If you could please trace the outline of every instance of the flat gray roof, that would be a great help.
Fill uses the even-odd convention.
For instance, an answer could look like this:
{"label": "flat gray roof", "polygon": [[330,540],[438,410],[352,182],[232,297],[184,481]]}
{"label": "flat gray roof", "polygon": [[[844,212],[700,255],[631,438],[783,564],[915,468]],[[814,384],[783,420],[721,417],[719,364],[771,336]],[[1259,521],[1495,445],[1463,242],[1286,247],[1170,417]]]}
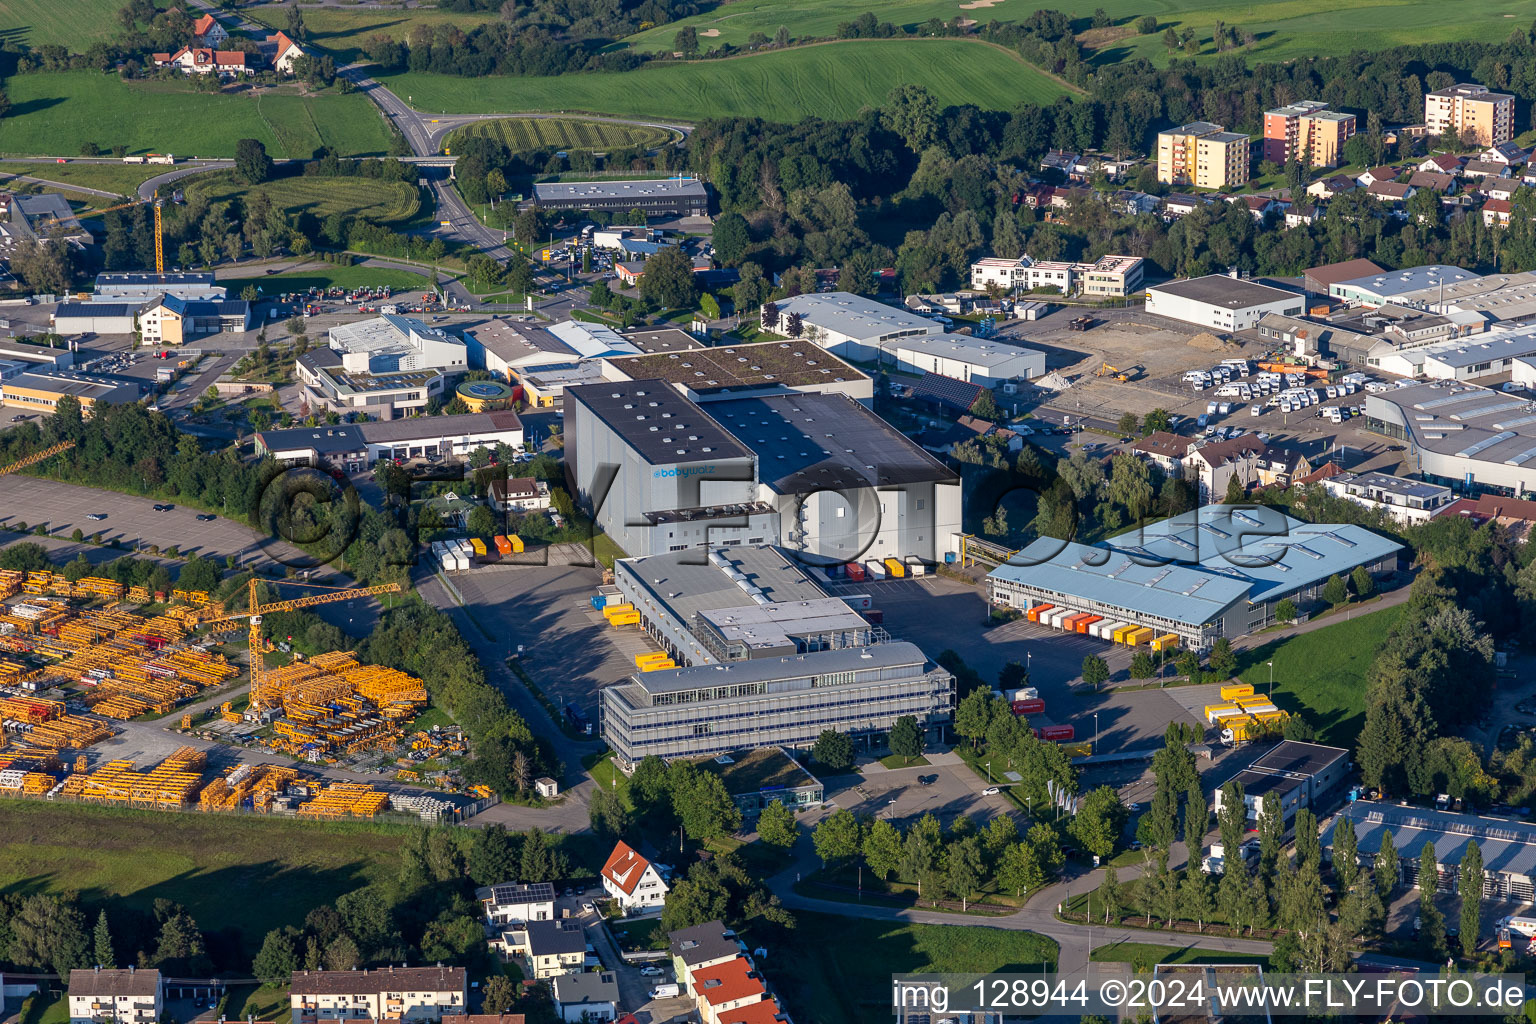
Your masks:
{"label": "flat gray roof", "polygon": [[493,319],[464,329],[463,334],[489,352],[508,362],[541,353],[564,359],[573,358],[577,355],[573,349],[542,326],[531,323],[520,323],[507,320]]}
{"label": "flat gray roof", "polygon": [[1343,748],[1298,741],[1283,740],[1250,763],[1249,770],[1290,773],[1311,776],[1319,774],[1338,761],[1349,757],[1349,751]]}
{"label": "flat gray roof", "polygon": [[[810,341],[798,339],[794,341],[722,346],[683,351],[660,351],[645,355],[608,359],[612,367],[629,377],[662,379],[698,392],[779,385],[795,387],[866,379],[866,375]],[[630,340],[639,342],[635,335],[626,335]]]}
{"label": "flat gray roof", "polygon": [[565,388],[565,400],[579,402],[651,465],[728,459],[750,458],[752,453],[716,420],[662,379],[648,378],[632,381],[592,383]]}
{"label": "flat gray roof", "polygon": [[708,198],[703,182],[695,178],[667,178],[643,180],[537,183],[533,187],[535,200],[542,203],[599,199],[631,198],[636,199],[665,196]]}
{"label": "flat gray roof", "polygon": [[1151,525],[1095,546],[1040,537],[989,575],[1149,616],[1168,618],[1196,627],[1216,620],[1238,601],[1255,603],[1326,580],[1330,575],[1387,557],[1403,546],[1354,525],[1307,524],[1264,506],[1210,505]]}
{"label": "flat gray roof", "polygon": [[846,292],[807,293],[778,302],[781,318],[797,312],[804,322],[858,340],[867,340],[898,331],[910,330],[937,334],[943,331],[938,322],[881,302]]}
{"label": "flat gray roof", "polygon": [[825,488],[844,489],[928,482],[954,482],[957,476],[893,426],[850,397],[842,394],[797,393],[711,402],[710,410],[722,426],[758,457],[758,479],[782,494],[797,494]]}
{"label": "flat gray roof", "polygon": [[665,328],[663,329],[638,329],[621,332],[623,337],[637,348],[646,353],[670,352],[703,349],[705,345],[686,331],[678,328]]}
{"label": "flat gray roof", "polygon": [[974,365],[991,368],[1031,355],[1045,356],[1042,351],[998,340],[988,340],[966,335],[944,333],[905,337],[885,343],[888,350],[904,350],[925,355],[947,357],[965,361]]}
{"label": "flat gray roof", "polygon": [[720,566],[697,549],[615,561],[615,572],[629,577],[650,594],[656,604],[667,609],[690,630],[696,613],[707,610],[758,607],[752,596],[727,573],[735,571],[745,577],[745,582],[761,591],[769,600],[777,602],[818,601],[828,596],[799,566],[774,547],[745,545],[714,549],[711,554],[720,556],[727,563]]}
{"label": "flat gray roof", "polygon": [[1340,485],[1353,483],[1363,487],[1405,497],[1428,499],[1448,491],[1447,487],[1376,471],[1360,474],[1344,473],[1332,478],[1332,482]]}
{"label": "flat gray roof", "polygon": [[735,607],[700,610],[698,616],[712,625],[727,642],[740,642],[751,648],[781,647],[789,643],[791,637],[819,633],[869,629],[869,622],[841,599],[829,597],[802,601],[776,602],[765,605],[753,603]]}
{"label": "flat gray roof", "polygon": [[1432,359],[1453,369],[1464,369],[1482,363],[1527,356],[1536,354],[1536,331],[1507,331],[1481,334],[1427,346],[1419,350],[1425,359]]}
{"label": "flat gray roof", "polygon": [[1536,458],[1536,401],[1464,383],[1439,382],[1414,385],[1366,395],[1367,418],[1381,418],[1386,405],[1394,408],[1396,417],[1405,423],[1414,443],[1437,454],[1473,458],[1483,462],[1519,467]]}
{"label": "flat gray roof", "polygon": [[[1441,811],[1418,807],[1403,807],[1371,801],[1356,801],[1346,805],[1338,814],[1354,821],[1360,855],[1372,856],[1380,850],[1384,833],[1391,831],[1394,845],[1404,859],[1416,859],[1426,842],[1434,844],[1436,861],[1443,867],[1457,865],[1473,840],[1478,841],[1486,872],[1532,877],[1536,875],[1536,826],[1523,821]],[[1324,844],[1332,849],[1332,829],[1323,835]]]}
{"label": "flat gray roof", "polygon": [[1442,265],[1424,265],[1376,274],[1336,283],[1334,287],[1349,288],[1382,297],[1399,297],[1426,289],[1438,289],[1442,285],[1448,288],[1457,283],[1479,281],[1482,275],[1458,267]]}
{"label": "flat gray roof", "polygon": [[1201,277],[1159,284],[1146,289],[1228,309],[1238,309],[1265,303],[1302,298],[1299,293],[1257,284],[1249,280],[1237,279],[1220,273]]}
{"label": "flat gray roof", "polygon": [[[772,681],[795,676],[820,675],[864,669],[903,666],[926,666],[927,658],[917,646],[908,642],[879,643],[868,647],[825,650],[802,654],[660,670],[632,675],[631,681],[649,693],[684,691],[707,687]],[[744,697],[739,699],[761,699],[761,697]]]}
{"label": "flat gray roof", "polygon": [[141,393],[138,384],[111,378],[79,375],[66,371],[55,371],[40,368],[19,374],[5,381],[3,386],[7,388],[26,388],[53,392],[57,394],[110,403],[138,402]]}

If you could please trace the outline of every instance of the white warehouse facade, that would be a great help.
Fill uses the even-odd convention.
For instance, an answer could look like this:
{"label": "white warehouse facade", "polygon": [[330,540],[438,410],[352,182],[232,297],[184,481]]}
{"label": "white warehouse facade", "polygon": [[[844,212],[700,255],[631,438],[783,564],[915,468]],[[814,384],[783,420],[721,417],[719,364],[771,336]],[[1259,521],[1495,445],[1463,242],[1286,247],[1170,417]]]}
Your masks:
{"label": "white warehouse facade", "polygon": [[1271,313],[1298,316],[1305,311],[1305,299],[1303,295],[1225,275],[1208,275],[1204,277],[1169,282],[1149,287],[1146,291],[1146,311],[1216,331],[1235,332],[1253,328],[1264,315]]}

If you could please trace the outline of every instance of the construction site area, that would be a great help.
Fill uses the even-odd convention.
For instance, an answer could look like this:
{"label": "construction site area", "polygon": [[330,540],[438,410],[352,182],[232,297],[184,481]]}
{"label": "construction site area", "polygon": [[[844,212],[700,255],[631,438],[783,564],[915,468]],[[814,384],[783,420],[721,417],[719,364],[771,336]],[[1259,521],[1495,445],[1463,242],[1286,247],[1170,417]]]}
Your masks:
{"label": "construction site area", "polygon": [[[320,653],[311,658],[279,649],[260,632],[261,613],[398,590],[396,586],[329,591],[296,600],[258,604],[254,584],[246,609],[226,610],[201,591],[154,594],[94,575],[72,581],[60,573],[0,570],[0,794],[179,810],[290,813],[302,818],[374,817],[392,811],[436,819],[463,806],[436,793],[393,794],[352,778],[316,778],[312,766],[387,775],[392,780],[459,791],[459,763],[469,753],[461,730],[445,720],[424,724],[429,697],[423,681],[397,669],[361,663],[351,652]],[[481,786],[466,794],[479,801],[494,798]],[[210,750],[225,764],[210,768]],[[179,734],[184,744],[165,756]],[[268,668],[269,656],[287,661]],[[133,757],[111,756],[130,747]]]}

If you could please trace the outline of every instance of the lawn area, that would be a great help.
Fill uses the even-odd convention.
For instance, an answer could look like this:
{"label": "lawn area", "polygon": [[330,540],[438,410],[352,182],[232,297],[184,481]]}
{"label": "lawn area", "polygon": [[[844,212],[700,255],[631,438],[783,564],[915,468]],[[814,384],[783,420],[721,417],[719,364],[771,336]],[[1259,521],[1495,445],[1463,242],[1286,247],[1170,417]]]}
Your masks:
{"label": "lawn area", "polygon": [[853,117],[863,106],[879,106],[897,85],[912,83],[926,84],[941,105],[971,103],[987,109],[1011,109],[1024,101],[1046,104],[1070,90],[1006,50],[978,42],[958,40],[879,40],[841,42],[723,60],[656,65],[625,73],[584,73],[545,78],[489,77],[475,80],[471,89],[462,78],[424,73],[381,74],[380,80],[424,113],[494,113],[518,110],[588,112],[612,115],[700,120],[708,117],[751,116],[792,123],[810,115],[841,119]]}
{"label": "lawn area", "polygon": [[428,277],[397,269],[356,266],[345,267],[326,264],[317,264],[299,271],[247,278],[220,279],[220,284],[225,286],[231,296],[237,296],[246,285],[254,284],[265,293],[305,292],[312,288],[340,287],[348,289],[364,286],[389,286],[393,291],[418,290],[426,287]]}
{"label": "lawn area", "polygon": [[1273,642],[1239,653],[1239,677],[1262,693],[1268,689],[1270,674],[1269,661],[1274,661],[1274,704],[1287,711],[1300,711],[1317,730],[1319,742],[1351,748],[1364,723],[1364,677],[1378,647],[1404,610],[1403,604],[1380,611],[1357,616],[1314,631]]}
{"label": "lawn area", "polygon": [[286,1024],[291,1018],[291,1006],[287,987],[249,984],[229,986],[221,1012],[231,1020],[236,1021],[253,1019],[281,1024]]}
{"label": "lawn area", "polygon": [[662,128],[563,118],[507,118],[476,122],[454,131],[445,139],[444,148],[451,152],[461,144],[460,140],[470,137],[489,137],[504,144],[514,153],[548,149],[560,151],[583,150],[605,151],[612,149],[637,147],[652,148],[663,145],[677,138],[677,133]]}
{"label": "lawn area", "polygon": [[619,770],[614,762],[611,750],[589,768],[589,773],[597,785],[617,793],[626,809],[633,811],[634,807],[628,795],[628,778]]}
{"label": "lawn area", "polygon": [[[362,58],[361,45],[367,37],[378,34],[405,41],[418,24],[434,28],[444,24],[452,25],[467,33],[478,25],[495,18],[495,12],[457,13],[432,8],[394,9],[363,9],[358,7],[306,5],[302,9],[309,43],[332,54],[339,64]],[[278,8],[273,7],[248,9],[243,13],[276,29],[286,26],[286,6]]]}
{"label": "lawn area", "polygon": [[666,933],[661,927],[661,921],[659,915],[642,919],[629,921],[618,920],[609,922],[609,926],[624,952],[640,950],[664,950],[668,948],[668,941]]}
{"label": "lawn area", "polygon": [[927,766],[931,763],[923,756],[911,758],[906,758],[900,755],[892,754],[880,759],[880,764],[889,769],[897,769]]}
{"label": "lawn area", "polygon": [[237,179],[233,171],[215,171],[188,179],[187,195],[199,195],[213,203],[264,192],[274,206],[293,214],[309,213],[322,220],[334,214],[350,217],[363,217],[378,224],[393,225],[410,220],[420,210],[420,191],[412,184],[360,177],[293,176],[276,178],[254,187]]}
{"label": "lawn area", "polygon": [[343,157],[386,153],[390,142],[383,123],[369,100],[360,93],[344,95],[336,91],[305,97],[294,88],[264,91],[261,96],[198,93],[182,82],[143,81],[127,82],[115,75],[84,71],[13,75],[4,83],[13,107],[0,125],[0,154],[76,156],[84,142],[94,142],[103,149],[122,144],[130,154],[173,153],[179,156],[232,157],[239,138],[258,138],[273,157],[309,158],[321,145],[331,146]]}
{"label": "lawn area", "polygon": [[[1186,0],[1177,5],[1143,3],[1138,0],[1067,0],[1051,6],[1080,20],[1075,26],[1081,32],[1095,9],[1102,6],[1117,28],[1078,38],[1085,46],[1096,47],[1098,62],[1113,62],[1139,57],[1164,65],[1168,57],[1160,36],[1165,27],[1193,28],[1205,44],[1200,57],[1209,60],[1217,55],[1210,41],[1213,24],[1219,20],[1255,34],[1254,48],[1242,52],[1249,64],[1312,56],[1340,55],[1360,49],[1379,49],[1426,40],[1502,40],[1523,16],[1509,6],[1474,0],[1453,7],[1426,0],[1339,0],[1273,0],[1260,4],[1222,0]],[[699,15],[638,33],[624,41],[638,50],[671,52],[677,29],[688,24],[699,30],[701,49],[723,42],[742,47],[754,31],[772,38],[779,26],[788,26],[791,38],[835,36],[838,24],[871,10],[879,19],[914,29],[933,16],[947,21],[959,13],[971,19],[1020,21],[1027,15],[1009,2],[957,11],[954,3],[937,0],[736,0]],[[1158,16],[1158,32],[1138,36],[1131,22],[1149,12]]]}
{"label": "lawn area", "polygon": [[26,801],[0,800],[0,891],[77,891],[87,903],[113,899],[140,911],[151,911],[155,899],[163,896],[184,904],[206,932],[227,932],[253,956],[269,928],[300,922],[310,909],[397,869],[397,851],[407,826],[286,821],[271,818],[184,814]]}
{"label": "lawn area", "polygon": [[[135,196],[138,185],[165,170],[160,166],[121,164],[93,164],[89,163],[47,164],[16,162],[0,162],[0,175],[22,175],[112,192],[117,195]],[[108,199],[70,190],[59,190],[63,194],[91,203],[99,198],[102,204],[112,205]],[[17,182],[23,186],[27,183]]]}
{"label": "lawn area", "polygon": [[77,54],[84,52],[91,43],[108,38],[118,33],[117,11],[123,4],[116,0],[0,0],[0,36],[6,49],[13,51],[50,44],[64,45]]}
{"label": "lawn area", "polygon": [[793,942],[769,949],[769,956],[760,962],[764,972],[783,995],[795,1019],[860,1024],[885,1024],[891,1019],[890,978],[896,973],[1018,973],[1054,970],[1058,951],[1057,943],[1036,933],[951,924],[929,925],[876,921],[799,911]]}
{"label": "lawn area", "polygon": [[1257,964],[1269,967],[1269,958],[1263,955],[1231,953],[1191,946],[1179,947],[1149,943],[1120,942],[1094,948],[1090,954],[1091,962],[1129,963],[1140,973],[1149,973],[1158,964]]}
{"label": "lawn area", "polygon": [[48,995],[40,993],[25,1000],[23,1004],[23,1012],[20,1017],[20,1024],[67,1024],[70,1018],[67,997],[50,998]]}

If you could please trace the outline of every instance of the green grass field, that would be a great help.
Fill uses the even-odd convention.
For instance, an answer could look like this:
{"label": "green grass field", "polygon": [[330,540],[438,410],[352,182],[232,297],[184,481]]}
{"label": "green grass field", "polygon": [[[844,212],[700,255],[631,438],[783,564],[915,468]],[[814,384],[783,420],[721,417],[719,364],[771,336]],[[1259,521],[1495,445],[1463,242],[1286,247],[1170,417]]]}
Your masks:
{"label": "green grass field", "polygon": [[[1248,62],[1343,54],[1358,49],[1377,49],[1429,40],[1502,40],[1512,28],[1528,26],[1532,11],[1520,5],[1473,0],[1450,6],[1426,0],[1338,0],[1267,0],[1261,3],[1226,0],[1184,0],[1176,5],[1163,0],[1150,4],[1137,0],[1066,0],[1049,6],[1081,20],[1077,27],[1085,31],[1094,9],[1102,6],[1117,28],[1080,37],[1082,44],[1095,47],[1095,60],[1109,63],[1142,56],[1164,64],[1167,54],[1160,37],[1165,27],[1192,28],[1202,37],[1204,58],[1217,55],[1210,41],[1213,22],[1220,20],[1257,36]],[[737,0],[696,16],[629,36],[625,44],[646,51],[672,52],[675,33],[685,24],[696,27],[704,50],[720,41],[742,47],[754,31],[772,38],[779,26],[787,26],[792,39],[835,36],[837,25],[870,10],[880,19],[914,29],[933,16],[947,21],[957,15],[982,22],[997,20],[1022,21],[1037,7],[1018,0],[998,0],[986,8],[949,0]],[[1131,23],[1149,13],[1159,18],[1157,33],[1137,36]]]}
{"label": "green grass field", "polygon": [[216,171],[186,179],[185,189],[188,195],[201,195],[213,203],[259,192],[265,194],[275,206],[293,214],[309,213],[323,219],[333,214],[363,217],[382,224],[397,224],[410,220],[420,209],[420,193],[413,184],[360,177],[333,177],[303,176],[278,178],[253,187],[237,180],[232,171]]}
{"label": "green grass field", "polygon": [[[304,292],[312,287],[319,288],[341,287],[348,289],[364,286],[388,286],[394,291],[411,291],[423,289],[429,280],[426,276],[389,268],[372,268],[361,266],[342,267],[325,264],[318,264],[312,267],[293,272],[247,278],[221,279],[220,284],[226,286],[231,297],[238,296],[246,285],[255,285],[265,294],[288,292]],[[414,728],[429,728],[434,721],[445,722],[449,721],[446,715],[431,719],[434,709],[430,709],[421,716],[428,724]]]}
{"label": "green grass field", "polygon": [[890,1020],[890,978],[894,973],[1021,973],[1055,969],[1058,950],[1057,943],[1037,933],[948,924],[929,925],[856,919],[798,911],[794,942],[772,949],[761,965],[768,977],[783,994],[797,1020],[838,1021],[847,1024],[882,1024]]}
{"label": "green grass field", "polygon": [[1191,946],[1181,947],[1148,943],[1120,942],[1094,948],[1089,955],[1092,962],[1129,963],[1140,973],[1148,973],[1157,964],[1250,964],[1269,965],[1269,957],[1262,955],[1231,953]]}
{"label": "green grass field", "polygon": [[1364,723],[1365,675],[1378,647],[1405,609],[1400,605],[1377,612],[1360,614],[1312,632],[1262,645],[1239,654],[1239,677],[1262,693],[1268,688],[1270,676],[1269,660],[1274,662],[1274,704],[1287,711],[1301,711],[1318,732],[1319,742],[1351,748]]}
{"label": "green grass field", "polygon": [[787,50],[728,60],[657,65],[626,73],[594,73],[545,78],[481,78],[468,87],[464,78],[420,73],[381,75],[380,80],[424,113],[492,113],[514,111],[561,111],[693,120],[719,116],[755,116],[788,123],[812,115],[828,118],[851,118],[864,106],[879,106],[898,84],[924,83],[942,104],[973,103],[989,109],[1010,109],[1025,101],[1047,103],[1070,90],[1005,50],[976,42],[951,40],[847,42]]}
{"label": "green grass field", "polygon": [[503,143],[514,153],[545,149],[602,151],[620,148],[640,147],[651,148],[663,145],[677,138],[677,134],[666,129],[604,122],[557,118],[510,118],[478,122],[456,130],[447,137],[443,146],[451,152],[466,137],[487,137]]}
{"label": "green grass field", "polygon": [[35,47],[47,44],[67,45],[72,52],[83,52],[91,43],[110,37],[118,31],[117,12],[122,5],[118,0],[0,0],[0,38],[8,50],[19,50],[22,46]]}
{"label": "green grass field", "polygon": [[300,922],[309,910],[397,869],[396,851],[408,826],[298,822],[261,817],[227,817],[9,800],[0,802],[0,891],[78,891],[87,902],[114,899],[139,910],[150,911],[156,898],[165,897],[184,904],[206,932],[237,931],[246,951],[253,955],[268,929]]}
{"label": "green grass field", "polygon": [[84,142],[94,142],[103,149],[122,144],[133,154],[156,152],[182,156],[231,157],[239,138],[258,138],[273,157],[308,158],[324,144],[347,156],[386,153],[389,141],[384,125],[370,101],[361,94],[327,93],[306,98],[295,91],[270,92],[257,99],[247,95],[197,93],[181,82],[126,82],[114,75],[83,71],[16,75],[4,83],[13,108],[0,125],[0,154],[76,156]]}
{"label": "green grass field", "polygon": [[[0,162],[0,184],[5,184],[11,175],[22,175],[111,192],[118,196],[136,196],[138,185],[165,169],[160,166],[86,163],[54,164],[14,162]],[[103,208],[117,203],[115,199],[67,188],[52,188],[44,185],[44,191],[53,191],[73,200],[95,208]],[[23,189],[30,183],[17,181],[13,187]]]}
{"label": "green grass field", "polygon": [[[361,55],[360,46],[367,37],[380,34],[399,40],[406,40],[416,25],[427,25],[433,27],[444,24],[452,25],[467,33],[476,26],[496,17],[495,13],[457,13],[427,8],[383,10],[341,6],[304,6],[302,10],[309,43],[336,56],[338,63],[355,60]],[[276,29],[286,25],[286,7],[278,8],[267,7],[248,9],[243,13]]]}

